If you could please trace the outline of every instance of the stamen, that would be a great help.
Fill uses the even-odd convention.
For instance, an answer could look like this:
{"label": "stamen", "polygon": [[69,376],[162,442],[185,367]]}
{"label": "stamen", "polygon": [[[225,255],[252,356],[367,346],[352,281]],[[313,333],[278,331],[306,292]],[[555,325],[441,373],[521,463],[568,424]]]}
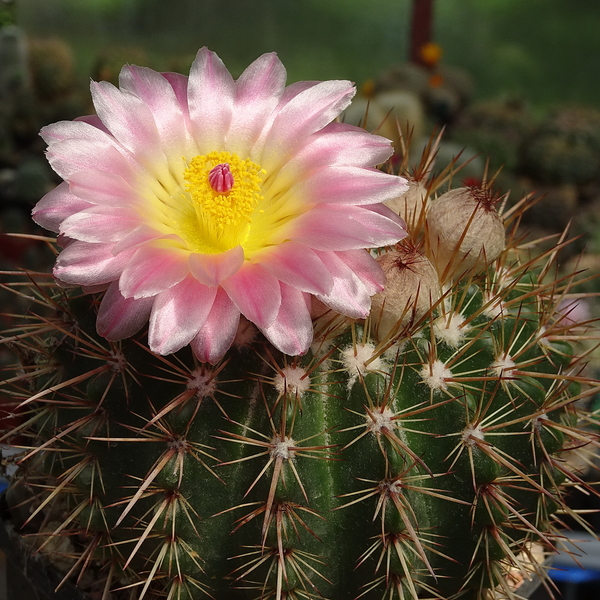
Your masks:
{"label": "stamen", "polygon": [[182,221],[178,232],[192,249],[202,252],[222,252],[243,243],[248,237],[254,214],[261,214],[262,210],[258,206],[264,199],[260,192],[265,172],[260,166],[247,159],[242,160],[234,153],[223,151],[219,152],[215,151],[204,155],[198,155],[187,162],[183,176],[186,182],[184,200],[189,199],[193,212],[186,213],[186,218]]}
{"label": "stamen", "polygon": [[230,191],[234,184],[234,178],[228,163],[223,163],[217,165],[211,169],[208,175],[209,184],[214,191],[221,193],[225,193]]}

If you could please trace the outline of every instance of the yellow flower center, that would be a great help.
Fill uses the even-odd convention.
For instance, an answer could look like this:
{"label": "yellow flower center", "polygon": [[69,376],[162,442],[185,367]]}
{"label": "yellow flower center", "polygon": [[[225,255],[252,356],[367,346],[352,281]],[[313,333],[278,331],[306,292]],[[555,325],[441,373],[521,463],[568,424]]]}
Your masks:
{"label": "yellow flower center", "polygon": [[188,164],[183,175],[186,182],[185,189],[189,196],[193,208],[180,223],[180,233],[192,251],[207,253],[217,253],[225,251],[243,243],[247,239],[254,214],[265,212],[257,206],[264,199],[261,193],[261,187],[266,173],[260,166],[248,159],[243,160],[234,153],[223,151],[196,156]]}

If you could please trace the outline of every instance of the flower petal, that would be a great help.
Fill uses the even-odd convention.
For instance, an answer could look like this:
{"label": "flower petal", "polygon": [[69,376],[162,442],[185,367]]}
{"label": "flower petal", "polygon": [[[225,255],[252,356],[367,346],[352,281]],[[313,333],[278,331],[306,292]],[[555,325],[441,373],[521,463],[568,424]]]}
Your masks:
{"label": "flower petal", "polygon": [[330,293],[323,295],[315,295],[318,299],[335,311],[353,318],[366,318],[369,314],[371,303],[370,296],[365,286],[355,273],[333,252],[317,252],[325,265],[330,271],[334,280],[334,284]]}
{"label": "flower petal", "polygon": [[205,322],[197,335],[190,344],[195,356],[202,362],[216,363],[223,357],[234,341],[240,318],[240,312],[227,294],[222,288],[218,288],[211,310]]}
{"label": "flower petal", "polygon": [[134,180],[139,172],[139,166],[126,156],[126,150],[118,148],[117,144],[107,136],[104,140],[87,140],[69,139],[52,143],[49,147],[46,154],[48,161],[57,174],[68,182],[72,175],[83,170],[94,170],[105,171],[119,176],[126,180]]}
{"label": "flower petal", "polygon": [[145,224],[141,224],[132,230],[113,246],[112,251],[115,255],[128,249],[132,248],[136,248],[146,243],[163,238],[169,239],[177,236],[168,236]]}
{"label": "flower petal", "polygon": [[189,275],[186,279],[157,295],[154,301],[150,318],[148,338],[151,350],[163,355],[173,353],[189,343],[198,333],[205,322],[213,304],[217,290],[217,287],[209,287],[201,284]]}
{"label": "flower petal", "polygon": [[111,341],[117,341],[134,335],[148,320],[154,299],[150,298],[135,299],[123,297],[118,288],[118,282],[113,282],[105,293],[100,305],[96,327],[99,335]]}
{"label": "flower petal", "polygon": [[73,241],[62,250],[57,259],[53,272],[54,276],[63,282],[76,285],[91,286],[112,282],[117,279],[132,256],[132,252],[123,252],[117,256],[113,255],[110,244],[97,244],[80,241]]}
{"label": "flower petal", "polygon": [[221,281],[235,274],[242,267],[244,260],[244,252],[241,246],[237,246],[227,251],[217,254],[206,254],[192,253],[189,257],[189,263],[190,271],[198,281],[206,285],[214,286],[219,285]]}
{"label": "flower petal", "polygon": [[126,65],[121,71],[119,78],[119,86],[121,90],[133,94],[142,100],[151,113],[160,138],[163,151],[167,156],[179,155],[178,158],[191,151],[187,138],[183,111],[173,88],[167,79],[157,72],[148,68]]}
{"label": "flower petal", "polygon": [[365,287],[369,295],[373,295],[383,290],[385,285],[386,279],[385,275],[378,262],[370,254],[367,250],[350,250],[342,252],[335,252],[336,256],[344,262],[350,269],[361,281]]}
{"label": "flower petal", "polygon": [[[180,107],[184,121],[187,127],[190,123],[187,95],[188,91],[188,77],[179,73],[167,72],[161,74],[168,82],[171,86],[174,92]],[[192,130],[188,127],[190,131]]]}
{"label": "flower petal", "polygon": [[281,281],[303,292],[325,294],[331,290],[333,283],[331,275],[315,252],[309,248],[291,241],[287,241],[276,246],[272,246],[260,253],[260,265]]}
{"label": "flower petal", "polygon": [[124,208],[110,208],[94,206],[80,211],[66,218],[60,226],[60,233],[74,239],[93,243],[112,242],[117,241],[136,227],[140,220],[139,216],[135,211]]}
{"label": "flower petal", "polygon": [[203,47],[198,53],[190,71],[188,86],[188,102],[190,118],[199,153],[206,154],[212,151],[219,151],[224,149],[224,141],[231,122],[234,96],[234,81],[226,67],[217,55]]}
{"label": "flower petal", "polygon": [[368,169],[350,166],[325,166],[302,180],[290,189],[290,195],[295,196],[301,195],[305,197],[307,202],[314,203],[340,204],[351,205],[368,205],[383,202],[397,197],[406,191],[407,183],[405,179],[395,175],[391,175],[375,169]]}
{"label": "flower petal", "polygon": [[261,166],[268,172],[274,171],[278,168],[305,143],[306,138],[332,121],[349,105],[355,93],[353,85],[347,81],[326,81],[308,87],[289,100],[277,113],[264,143],[264,150],[260,162]]}
{"label": "flower petal", "polygon": [[386,138],[369,133],[362,129],[348,124],[333,122],[308,138],[305,145],[281,168],[278,176],[286,175],[288,170],[296,176],[300,173],[309,173],[323,166],[337,166],[374,167],[383,163],[393,154],[392,142]]}
{"label": "flower petal", "polygon": [[94,106],[99,117],[115,138],[141,162],[145,164],[159,160],[163,155],[160,139],[152,114],[143,100],[132,94],[123,92],[107,81],[91,82],[91,90]]}
{"label": "flower petal", "polygon": [[265,328],[272,324],[278,313],[281,302],[281,297],[279,281],[261,266],[257,264],[246,263],[238,272],[231,277],[221,282],[221,285],[242,314],[249,320],[261,328]]}
{"label": "flower petal", "polygon": [[112,137],[109,131],[98,116],[96,114],[92,115],[88,115],[75,118],[73,122],[83,122],[88,124],[104,132]]}
{"label": "flower petal", "polygon": [[[333,183],[326,172],[316,176],[316,172],[324,168],[341,167],[350,167],[359,168],[354,175],[358,173],[369,175],[366,169],[385,162],[392,153],[391,142],[385,138],[373,135],[357,127],[340,123],[332,123],[310,137],[304,146],[281,167],[274,177],[268,178],[263,187],[263,192],[271,197],[286,193],[292,187],[300,185],[297,189],[304,190],[302,183],[309,176],[321,178],[326,185]],[[369,195],[366,185],[362,188],[359,182],[357,191],[363,191],[363,197],[368,199]],[[402,179],[394,176],[395,181],[388,180],[388,184],[393,187]],[[307,186],[309,191],[315,185],[314,181]],[[382,181],[372,181],[377,186],[381,187]],[[330,172],[335,178],[338,174],[335,170]],[[363,201],[347,203],[364,204]],[[340,200],[345,204],[347,197]],[[364,183],[370,185],[366,178]],[[320,201],[329,202],[326,198]]]}
{"label": "flower petal", "polygon": [[105,142],[110,139],[114,143],[113,137],[104,126],[98,117],[94,116],[82,117],[73,121],[61,121],[42,127],[39,134],[48,145],[58,142],[68,140],[76,140],[92,142]]}
{"label": "flower petal", "polygon": [[94,169],[86,169],[73,173],[70,177],[69,182],[71,191],[81,198],[93,204],[108,206],[121,206],[124,204],[140,204],[140,199],[136,192],[126,180],[121,177],[111,173]]}
{"label": "flower petal", "polygon": [[183,280],[189,272],[187,261],[189,253],[159,241],[147,244],[137,249],[120,276],[119,283],[120,290],[124,297],[140,298],[153,296],[169,288]]}
{"label": "flower petal", "polygon": [[309,348],[313,338],[313,326],[310,314],[310,296],[290,286],[281,283],[281,304],[279,312],[274,322],[269,327],[261,329],[263,333],[272,344],[285,354],[294,355],[304,354]]}
{"label": "flower petal", "polygon": [[406,232],[398,222],[384,214],[380,214],[365,207],[349,206],[338,206],[322,204],[314,208],[295,220],[293,239],[297,242],[302,243],[316,250],[331,250],[336,251],[376,247],[394,244],[406,236]]}
{"label": "flower petal", "polygon": [[70,191],[67,183],[63,182],[43,197],[32,210],[32,217],[35,222],[46,229],[53,232],[58,233],[62,222],[72,214],[91,207],[91,204],[81,199]]}
{"label": "flower petal", "polygon": [[277,106],[285,88],[286,71],[283,65],[275,53],[263,54],[244,71],[235,84],[235,98],[231,124],[226,141],[229,150],[243,156],[249,155],[252,147],[260,135],[267,122],[267,118]]}

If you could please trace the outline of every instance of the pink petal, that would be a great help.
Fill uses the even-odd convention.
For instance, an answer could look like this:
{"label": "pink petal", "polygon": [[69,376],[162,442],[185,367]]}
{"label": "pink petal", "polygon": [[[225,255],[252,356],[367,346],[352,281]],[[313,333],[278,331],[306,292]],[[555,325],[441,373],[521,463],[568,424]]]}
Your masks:
{"label": "pink petal", "polygon": [[301,291],[316,294],[327,294],[331,289],[333,282],[331,275],[315,252],[309,248],[291,241],[287,241],[281,244],[269,247],[258,255],[256,261],[265,269],[281,281]]}
{"label": "pink petal", "polygon": [[58,233],[60,228],[61,222],[73,214],[91,207],[92,205],[73,194],[69,189],[69,185],[64,181],[43,197],[32,210],[32,217],[35,222],[46,229],[53,232]]}
{"label": "pink petal", "polygon": [[211,151],[223,150],[225,137],[231,123],[234,94],[234,80],[219,57],[203,47],[198,53],[190,71],[188,86],[188,103],[191,123],[198,148],[200,154],[206,154]]}
{"label": "pink petal", "polygon": [[62,248],[66,248],[71,244],[75,242],[76,241],[71,239],[66,236],[59,234],[56,239],[58,247]]}
{"label": "pink petal", "polygon": [[293,237],[294,241],[304,244],[316,250],[347,250],[377,247],[394,244],[407,235],[399,222],[394,219],[371,210],[366,207],[350,206],[338,206],[322,204],[295,219]]}
{"label": "pink petal", "polygon": [[360,128],[343,123],[333,122],[308,138],[305,145],[281,168],[284,174],[289,170],[293,172],[311,172],[322,166],[333,166],[344,165],[360,167],[374,167],[383,163],[390,157],[393,152],[390,140],[367,132]]}
{"label": "pink petal", "polygon": [[140,216],[134,211],[123,208],[118,209],[113,207],[108,208],[95,206],[81,211],[66,218],[60,226],[60,233],[64,234],[71,238],[92,243],[113,242],[117,241],[137,226],[140,221]]}
{"label": "pink petal", "polygon": [[134,95],[123,92],[107,81],[91,82],[91,90],[93,102],[99,117],[112,134],[119,142],[142,162],[146,163],[150,160],[159,160],[163,154],[157,129],[152,114],[143,100]]}
{"label": "pink petal", "polygon": [[349,105],[355,91],[351,83],[346,81],[325,81],[305,89],[293,97],[278,111],[268,134],[264,142],[264,151],[260,163],[267,172],[273,172],[278,168],[305,143],[307,137],[319,130],[332,121]]}
{"label": "pink petal", "polygon": [[[384,204],[372,204],[374,205],[360,207],[364,209],[379,215],[385,218],[393,221],[397,224],[404,230],[406,230],[406,223],[399,215]],[[402,239],[408,235],[406,231],[403,232]]]}
{"label": "pink petal", "polygon": [[316,295],[318,299],[335,311],[353,318],[366,318],[369,314],[371,303],[370,296],[364,284],[348,265],[332,252],[319,252],[318,254],[325,265],[330,271],[334,279],[334,284],[330,294]]}
{"label": "pink petal", "polygon": [[121,177],[114,174],[93,169],[87,169],[73,173],[70,177],[69,182],[71,191],[81,198],[93,204],[108,206],[122,206],[126,204],[130,205],[139,203],[140,199],[138,195],[129,184]]}
{"label": "pink petal", "polygon": [[376,169],[347,166],[325,166],[304,178],[296,185],[291,188],[289,192],[291,196],[300,196],[305,198],[308,203],[318,203],[356,205],[368,205],[383,202],[397,197],[406,191],[407,185],[406,179],[385,173]]}
{"label": "pink petal", "polygon": [[187,260],[190,253],[161,242],[153,242],[152,245],[147,244],[137,249],[123,271],[119,281],[119,288],[125,298],[138,298],[154,296],[180,282],[188,275],[189,271]]}
{"label": "pink petal", "polygon": [[266,124],[267,118],[277,106],[285,88],[286,72],[284,67],[275,53],[263,55],[253,62],[242,74],[235,84],[235,94],[234,107],[230,129],[227,135],[227,146],[230,151],[235,152],[242,156],[247,156]]}
{"label": "pink petal", "polygon": [[179,73],[170,72],[160,73],[168,82],[171,86],[175,94],[175,96],[178,102],[186,125],[189,124],[189,114],[187,98],[188,81],[188,77]]}
{"label": "pink petal", "polygon": [[109,283],[119,278],[121,273],[132,256],[132,252],[124,252],[115,257],[112,252],[110,244],[97,244],[79,241],[75,241],[68,244],[59,255],[53,270],[54,276],[66,283],[87,286]]}
{"label": "pink petal", "polygon": [[113,137],[104,126],[98,117],[94,116],[82,117],[72,121],[61,121],[42,127],[40,135],[47,144],[51,145],[54,143],[67,140],[76,140],[92,142],[108,142],[115,143]]}
{"label": "pink petal", "polygon": [[385,275],[378,262],[370,254],[367,250],[347,250],[349,251],[335,252],[336,256],[346,264],[350,269],[361,281],[365,287],[369,295],[373,295],[383,290],[386,280]]}
{"label": "pink petal", "polygon": [[245,263],[241,269],[233,276],[223,281],[221,285],[242,314],[250,321],[254,323],[259,327],[265,328],[271,325],[277,316],[281,302],[281,297],[279,281],[258,264]]}
{"label": "pink petal", "polygon": [[49,146],[46,156],[51,166],[60,177],[68,181],[74,173],[84,170],[94,170],[105,171],[119,176],[128,181],[133,180],[139,171],[139,166],[126,156],[126,150],[118,148],[115,143],[107,137],[102,141],[96,141],[69,139],[53,143]]}
{"label": "pink petal", "polygon": [[217,363],[224,355],[234,341],[240,317],[240,313],[223,288],[218,288],[210,313],[198,334],[191,342],[191,347],[196,357],[202,362]]}
{"label": "pink petal", "polygon": [[155,298],[150,318],[148,339],[151,350],[163,355],[173,353],[189,343],[198,333],[205,322],[213,304],[217,290],[217,287],[209,287],[201,284],[189,275],[186,279],[159,294]]}
{"label": "pink petal", "polygon": [[119,291],[118,282],[113,282],[105,293],[99,308],[96,327],[99,335],[111,341],[117,341],[131,336],[138,332],[148,320],[153,302],[152,298],[135,299],[131,298],[124,298]]}
{"label": "pink petal", "polygon": [[310,296],[285,284],[281,284],[281,292],[282,300],[280,309],[276,319],[269,327],[261,329],[263,333],[276,348],[288,355],[295,355],[304,354],[309,348],[313,338],[313,325],[310,314]]}
{"label": "pink petal", "polygon": [[[328,125],[320,131],[310,136],[306,143],[277,173],[275,177],[268,179],[263,189],[272,197],[278,194],[286,193],[301,181],[300,185],[297,189],[304,190],[303,181],[309,176],[316,176],[315,172],[324,167],[361,167],[357,172],[369,174],[368,168],[383,163],[392,153],[391,141],[369,133],[353,126],[335,122]],[[325,174],[321,174],[325,179],[325,184],[329,183]],[[369,196],[366,190],[363,196]],[[359,184],[358,192],[362,191]]]}
{"label": "pink petal", "polygon": [[161,144],[166,155],[179,154],[180,159],[183,154],[189,154],[191,149],[185,150],[188,145],[184,116],[181,105],[172,86],[166,78],[152,69],[126,65],[121,71],[119,78],[120,89],[135,95],[143,101],[150,111],[161,139]]}
{"label": "pink petal", "polygon": [[87,123],[108,134],[111,135],[109,131],[97,115],[87,115],[85,116],[76,117],[74,121],[79,121]]}
{"label": "pink petal", "polygon": [[136,248],[148,242],[162,238],[171,238],[175,236],[167,236],[153,228],[145,224],[141,224],[126,235],[118,242],[113,246],[112,250],[115,255],[125,250],[132,248]]}
{"label": "pink petal", "polygon": [[279,103],[278,107],[278,111],[285,107],[292,100],[301,93],[320,84],[323,82],[317,81],[299,81],[291,84],[286,87]]}
{"label": "pink petal", "polygon": [[213,286],[219,285],[221,281],[233,275],[242,267],[244,260],[244,252],[241,246],[237,246],[227,251],[216,254],[206,254],[192,253],[189,257],[189,267],[191,272],[198,281],[206,285]]}

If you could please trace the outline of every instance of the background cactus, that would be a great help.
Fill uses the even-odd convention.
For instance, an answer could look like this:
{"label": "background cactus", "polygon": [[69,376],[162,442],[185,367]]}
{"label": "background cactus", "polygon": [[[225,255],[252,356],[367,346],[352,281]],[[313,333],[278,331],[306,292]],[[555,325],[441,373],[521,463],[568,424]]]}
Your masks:
{"label": "background cactus", "polygon": [[542,182],[553,183],[585,184],[597,177],[600,169],[600,113],[592,108],[570,107],[554,111],[547,116],[532,137],[524,147],[523,164],[524,171]]}
{"label": "background cactus", "polygon": [[455,141],[478,150],[485,158],[489,158],[491,168],[495,170],[503,167],[510,171],[518,168],[524,141],[533,132],[533,117],[524,103],[517,100],[479,102],[466,108],[455,124],[453,135]]}
{"label": "background cactus", "polygon": [[71,92],[74,82],[74,59],[72,51],[68,44],[59,38],[47,38],[45,39],[31,39],[29,45],[29,57],[31,74],[36,92],[40,99],[50,101],[61,98]]}
{"label": "background cactus", "polygon": [[[402,302],[379,299],[368,321],[353,322],[327,311],[315,320],[315,342],[307,356],[291,358],[273,349],[249,323],[240,328],[234,346],[217,365],[199,364],[188,348],[165,358],[149,351],[143,334],[122,342],[108,342],[94,332],[98,298],[60,289],[46,281],[29,284],[27,291],[34,299],[28,320],[5,334],[4,341],[18,353],[21,364],[5,384],[26,411],[27,421],[4,437],[25,436],[19,474],[12,490],[29,486],[31,511],[17,524],[38,535],[38,549],[63,558],[60,568],[86,586],[86,570],[103,597],[147,599],[243,598],[280,599],[333,598],[492,598],[502,593],[512,598],[516,579],[544,573],[535,556],[537,545],[550,552],[556,545],[554,529],[565,515],[581,520],[567,505],[568,488],[584,484],[567,455],[592,453],[597,439],[582,426],[594,419],[585,412],[585,400],[599,385],[585,376],[584,363],[574,344],[589,324],[574,324],[557,310],[569,293],[574,277],[553,278],[556,248],[536,257],[530,243],[520,246],[517,228],[526,200],[501,213],[508,228],[506,248],[488,265],[447,259],[438,293],[428,293],[429,307],[423,311],[419,282]],[[440,251],[429,238],[427,221],[421,218],[397,249],[399,259],[387,271],[388,282],[432,258],[435,263]],[[496,204],[487,186],[474,192],[489,211]],[[397,324],[389,328],[389,312],[396,309]],[[466,232],[450,252],[458,255]],[[24,506],[8,493],[9,506]],[[378,327],[385,311],[385,332]]]}

